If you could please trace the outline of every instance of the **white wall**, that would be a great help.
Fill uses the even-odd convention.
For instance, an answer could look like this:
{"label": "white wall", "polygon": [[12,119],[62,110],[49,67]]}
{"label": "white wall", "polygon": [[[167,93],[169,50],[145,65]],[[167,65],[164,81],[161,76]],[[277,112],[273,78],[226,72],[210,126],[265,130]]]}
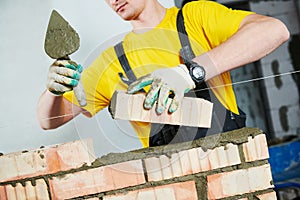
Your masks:
{"label": "white wall", "polygon": [[[73,60],[83,64],[89,62],[85,59],[93,52],[102,48],[100,44],[111,38],[121,32],[123,33],[130,30],[130,24],[123,21],[109,9],[104,0],[91,0],[87,1],[79,0],[66,0],[62,1],[56,0],[47,1],[33,0],[0,0],[0,6],[1,10],[0,15],[0,58],[1,62],[0,83],[0,137],[0,152],[5,153],[35,148],[42,146],[50,145],[83,138],[90,137],[94,139],[95,148],[98,155],[114,151],[114,152],[125,151],[132,149],[141,147],[139,142],[125,122],[112,121],[106,110],[91,119],[81,116],[64,126],[55,130],[47,131],[41,130],[38,124],[36,114],[36,107],[39,96],[45,90],[46,77],[49,65],[53,62],[45,53],[43,49],[44,38],[50,14],[53,8],[62,14],[77,31],[81,39],[81,45],[78,51],[71,56]],[[174,5],[173,1],[169,0],[160,0],[166,7],[170,7]]]}

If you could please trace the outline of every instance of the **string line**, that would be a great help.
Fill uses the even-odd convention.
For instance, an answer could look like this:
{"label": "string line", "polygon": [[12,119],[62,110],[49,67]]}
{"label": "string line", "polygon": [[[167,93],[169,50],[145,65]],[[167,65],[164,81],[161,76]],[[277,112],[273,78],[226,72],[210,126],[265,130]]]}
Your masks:
{"label": "string line", "polygon": [[[233,83],[216,86],[202,89],[196,90],[191,91],[193,92],[198,91],[211,90],[216,88],[230,86],[242,84],[252,82],[263,80],[271,78],[277,78],[275,77],[290,75],[295,74],[300,72],[300,70],[296,70],[296,71],[289,72],[273,75],[262,77],[250,79],[248,80],[240,81]],[[70,114],[66,114],[57,116],[50,117],[48,118],[44,118],[41,120],[53,120],[65,117],[72,116],[73,114],[71,113]],[[8,125],[0,125],[0,129],[6,127],[8,127]],[[88,111],[84,111],[80,113],[88,113]]]}
{"label": "string line", "polygon": [[288,72],[280,74],[272,75],[263,77],[255,78],[247,80],[240,81],[233,83],[221,85],[207,88],[205,88],[197,90],[193,90],[193,92],[195,91],[199,92],[200,91],[209,90],[222,87],[231,86],[241,84],[252,82],[263,80],[271,78],[275,78],[281,76],[289,75],[299,73],[300,71],[300,70],[298,70],[296,71]]}

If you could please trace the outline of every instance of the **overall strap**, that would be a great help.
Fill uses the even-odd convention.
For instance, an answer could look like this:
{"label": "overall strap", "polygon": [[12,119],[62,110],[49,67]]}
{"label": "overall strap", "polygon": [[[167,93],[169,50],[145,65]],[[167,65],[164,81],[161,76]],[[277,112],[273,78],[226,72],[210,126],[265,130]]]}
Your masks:
{"label": "overall strap", "polygon": [[133,72],[129,64],[128,60],[124,51],[123,44],[122,40],[121,42],[120,42],[114,46],[115,51],[117,55],[119,61],[126,75],[128,80],[127,81],[121,72],[120,71],[119,75],[123,82],[124,82],[128,85],[137,79]]}
{"label": "overall strap", "polygon": [[181,9],[178,11],[176,25],[177,25],[177,29],[180,41],[182,47],[180,51],[181,56],[183,59],[183,61],[185,61],[193,59],[195,56],[195,55],[191,47],[190,41],[187,33],[185,28],[183,15],[182,13],[182,9]]}

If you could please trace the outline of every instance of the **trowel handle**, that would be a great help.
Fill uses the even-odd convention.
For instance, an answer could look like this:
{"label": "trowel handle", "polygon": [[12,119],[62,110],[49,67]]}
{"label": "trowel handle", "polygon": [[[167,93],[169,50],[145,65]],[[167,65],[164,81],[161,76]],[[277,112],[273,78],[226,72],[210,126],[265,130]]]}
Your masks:
{"label": "trowel handle", "polygon": [[79,81],[77,86],[73,88],[73,89],[75,96],[79,103],[81,107],[86,106],[87,102],[86,101],[86,97],[84,89],[82,84],[81,81]]}
{"label": "trowel handle", "polygon": [[[87,105],[85,92],[81,80],[79,80],[78,85],[73,88],[74,93],[77,100],[80,106],[82,107]],[[72,62],[69,56],[65,56],[65,57],[59,59],[62,60],[68,60]],[[77,65],[75,62],[74,65]]]}

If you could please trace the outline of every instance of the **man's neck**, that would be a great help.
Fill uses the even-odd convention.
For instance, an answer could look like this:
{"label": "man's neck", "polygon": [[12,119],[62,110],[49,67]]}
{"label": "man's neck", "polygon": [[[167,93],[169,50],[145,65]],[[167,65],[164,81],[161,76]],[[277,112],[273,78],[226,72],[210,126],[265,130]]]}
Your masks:
{"label": "man's neck", "polygon": [[[154,28],[155,27],[162,21],[166,14],[166,10],[168,10],[160,4],[158,3],[153,5],[148,5],[144,10],[136,19],[132,20],[131,21],[132,26],[133,28],[133,32],[137,33],[138,34],[144,33]],[[152,1],[155,2],[157,1]]]}

